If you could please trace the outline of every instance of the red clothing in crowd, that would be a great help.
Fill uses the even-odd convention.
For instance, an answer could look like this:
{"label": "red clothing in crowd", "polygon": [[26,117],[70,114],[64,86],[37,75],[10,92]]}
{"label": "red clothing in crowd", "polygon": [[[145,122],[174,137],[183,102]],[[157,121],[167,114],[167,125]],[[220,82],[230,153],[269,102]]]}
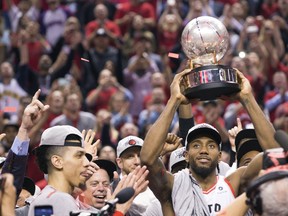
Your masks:
{"label": "red clothing in crowd", "polygon": [[179,31],[173,32],[164,31],[158,34],[158,39],[159,45],[161,49],[162,50],[167,52],[171,50],[178,42],[179,38]]}
{"label": "red clothing in crowd", "polygon": [[[116,11],[114,19],[120,19],[131,12],[133,12],[140,15],[144,18],[151,18],[155,20],[156,22],[156,15],[155,10],[151,4],[146,2],[141,3],[137,5],[132,5],[131,2],[128,2],[120,4],[117,7],[117,11]],[[123,36],[124,35],[129,27],[129,26],[125,25],[127,26],[121,26],[121,30]]]}
{"label": "red clothing in crowd", "polygon": [[43,53],[43,47],[40,41],[32,41],[27,43],[29,55],[29,60],[28,64],[30,69],[31,69],[37,73],[38,71],[38,65],[40,58]]}
{"label": "red clothing in crowd", "polygon": [[[94,108],[93,113],[97,113],[100,109],[108,109],[111,96],[119,90],[115,87],[110,87],[105,89],[104,89],[99,93],[98,97],[95,101],[94,106],[91,106]],[[98,91],[95,89],[91,91],[90,91],[89,95],[93,93],[94,91]]]}
{"label": "red clothing in crowd", "polygon": [[[193,108],[193,112],[194,118],[196,124],[207,123],[207,121],[205,117],[202,112],[202,110],[198,109],[198,106],[193,106],[192,110]],[[221,117],[219,117],[217,121],[219,122],[222,127],[225,127],[225,122],[223,118]]]}
{"label": "red clothing in crowd", "polygon": [[36,163],[36,159],[35,155],[30,153],[28,158],[27,167],[30,167],[27,170],[25,175],[30,178],[35,182],[37,182],[43,179],[44,177],[44,175],[42,171],[41,171]]}
{"label": "red clothing in crowd", "polygon": [[271,18],[271,17],[278,9],[279,8],[277,3],[273,3],[272,5],[269,5],[266,3],[264,1],[261,7],[261,16],[262,14],[264,18],[267,19]]}

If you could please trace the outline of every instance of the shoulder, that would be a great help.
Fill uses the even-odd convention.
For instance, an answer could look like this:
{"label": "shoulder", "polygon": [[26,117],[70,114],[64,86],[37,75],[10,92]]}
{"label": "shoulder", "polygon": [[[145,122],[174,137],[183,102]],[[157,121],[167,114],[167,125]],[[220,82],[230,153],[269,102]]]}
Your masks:
{"label": "shoulder", "polygon": [[65,120],[65,118],[66,118],[64,114],[61,114],[61,115],[53,119],[50,124],[52,126],[54,126]]}
{"label": "shoulder", "polygon": [[81,119],[83,117],[84,118],[91,119],[91,120],[95,121],[96,118],[95,115],[91,114],[93,113],[81,111],[80,112]]}
{"label": "shoulder", "polygon": [[225,178],[225,180],[227,183],[228,181],[231,186],[231,187],[234,191],[235,195],[238,195],[238,193],[241,181],[241,177],[245,171],[246,169],[246,167],[241,167],[237,169],[232,173]]}
{"label": "shoulder", "polygon": [[60,213],[63,215],[65,215],[61,213],[67,213],[73,210],[78,210],[78,206],[76,200],[69,194],[57,191],[48,185],[41,191],[40,195],[36,197],[34,201],[31,203],[29,211],[29,216],[34,211],[34,207],[38,205],[51,205],[53,208],[53,210],[56,215]]}
{"label": "shoulder", "polygon": [[[180,183],[184,181],[187,181],[187,179],[190,179],[189,169],[186,168],[186,169],[181,170],[177,172],[174,176],[174,183],[173,185]],[[192,177],[191,175],[191,179],[195,179]],[[196,180],[195,181],[196,183]]]}

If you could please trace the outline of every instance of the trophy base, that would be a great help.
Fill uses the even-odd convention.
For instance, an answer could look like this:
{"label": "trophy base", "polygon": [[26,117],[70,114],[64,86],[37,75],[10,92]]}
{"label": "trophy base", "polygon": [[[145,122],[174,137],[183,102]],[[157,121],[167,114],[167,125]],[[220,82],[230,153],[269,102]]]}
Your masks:
{"label": "trophy base", "polygon": [[215,82],[213,83],[208,83],[197,86],[190,88],[186,88],[184,92],[184,95],[189,99],[199,99],[202,101],[209,100],[213,100],[218,98],[221,96],[226,95],[230,95],[234,93],[236,93],[240,91],[239,84],[235,83]]}
{"label": "trophy base", "polygon": [[194,69],[187,75],[186,84],[187,84],[184,93],[184,95],[189,99],[211,100],[213,100],[223,95],[230,95],[240,91],[239,85],[237,81],[237,75],[236,70],[230,67],[222,65],[208,65],[200,67]]}

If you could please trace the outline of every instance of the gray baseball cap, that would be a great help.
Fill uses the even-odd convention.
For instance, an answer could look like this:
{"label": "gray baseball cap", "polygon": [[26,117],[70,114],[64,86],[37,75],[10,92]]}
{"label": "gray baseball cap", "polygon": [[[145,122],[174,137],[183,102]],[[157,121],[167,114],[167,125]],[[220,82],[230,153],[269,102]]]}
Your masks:
{"label": "gray baseball cap", "polygon": [[[60,126],[54,126],[47,129],[42,133],[41,139],[39,147],[42,146],[75,146],[84,147],[84,143],[82,135],[80,131],[76,128],[72,126],[68,125],[62,125]],[[75,135],[78,137],[80,142],[69,142],[69,140],[67,141],[66,139],[68,135]]]}

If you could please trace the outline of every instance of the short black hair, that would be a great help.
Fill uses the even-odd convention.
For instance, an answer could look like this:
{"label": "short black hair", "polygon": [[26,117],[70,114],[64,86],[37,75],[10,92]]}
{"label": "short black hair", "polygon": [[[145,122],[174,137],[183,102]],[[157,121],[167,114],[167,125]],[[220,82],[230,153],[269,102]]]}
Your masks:
{"label": "short black hair", "polygon": [[34,151],[36,158],[36,162],[38,166],[43,173],[48,174],[49,167],[51,166],[51,160],[50,162],[51,156],[56,154],[58,155],[62,155],[63,150],[63,146],[48,146],[44,145],[35,149]]}

